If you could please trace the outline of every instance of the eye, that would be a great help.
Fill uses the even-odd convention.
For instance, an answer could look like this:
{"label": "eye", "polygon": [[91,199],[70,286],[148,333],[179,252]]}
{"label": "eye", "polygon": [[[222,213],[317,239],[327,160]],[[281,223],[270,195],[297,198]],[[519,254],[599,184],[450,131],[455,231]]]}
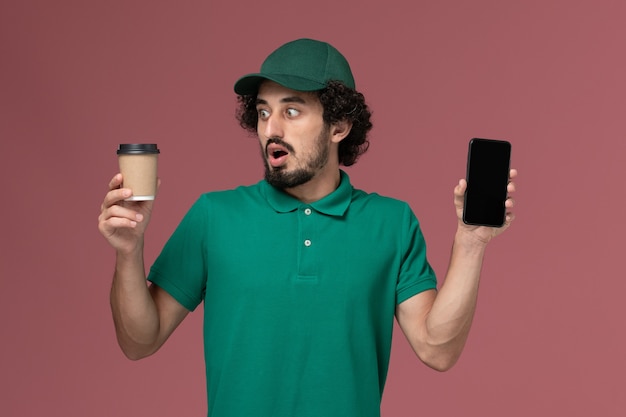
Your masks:
{"label": "eye", "polygon": [[258,109],[258,117],[263,120],[268,118],[270,114],[268,110],[262,109]]}
{"label": "eye", "polygon": [[290,117],[295,117],[299,115],[300,113],[300,111],[296,109],[292,108],[288,108],[286,111],[287,115]]}

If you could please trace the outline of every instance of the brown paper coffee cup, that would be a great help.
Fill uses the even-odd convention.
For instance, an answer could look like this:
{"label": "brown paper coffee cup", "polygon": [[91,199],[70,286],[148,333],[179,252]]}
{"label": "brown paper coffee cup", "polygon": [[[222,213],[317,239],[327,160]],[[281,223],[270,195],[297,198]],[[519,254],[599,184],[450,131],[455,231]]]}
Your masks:
{"label": "brown paper coffee cup", "polygon": [[156,195],[158,163],[158,156],[160,152],[156,144],[120,144],[117,152],[120,171],[123,177],[123,181],[122,188],[131,188],[133,195],[125,201],[139,201],[154,200]]}

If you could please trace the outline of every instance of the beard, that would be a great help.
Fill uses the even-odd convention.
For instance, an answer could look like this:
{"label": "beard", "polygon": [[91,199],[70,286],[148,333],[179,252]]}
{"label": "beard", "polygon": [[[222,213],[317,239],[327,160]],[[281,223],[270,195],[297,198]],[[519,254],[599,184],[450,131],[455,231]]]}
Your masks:
{"label": "beard", "polygon": [[[282,189],[292,188],[309,182],[327,164],[330,152],[329,135],[329,130],[326,126],[315,140],[313,152],[301,163],[295,168],[289,171],[284,165],[276,168],[270,166],[266,156],[266,152],[262,147],[261,152],[265,167],[265,179],[268,183],[277,188]],[[275,143],[283,146],[288,149],[291,155],[295,154],[293,147],[279,138],[269,138],[268,143]]]}

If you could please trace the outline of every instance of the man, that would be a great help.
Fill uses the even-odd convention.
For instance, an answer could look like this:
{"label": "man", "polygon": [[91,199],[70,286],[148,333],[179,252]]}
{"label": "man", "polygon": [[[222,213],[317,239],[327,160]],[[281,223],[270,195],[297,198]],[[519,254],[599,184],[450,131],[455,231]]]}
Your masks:
{"label": "man", "polygon": [[[265,179],[254,185],[202,195],[185,216],[151,269],[147,285],[143,262],[143,239],[153,206],[153,202],[123,202],[132,192],[121,187],[121,174],[114,176],[99,219],[99,229],[116,251],[116,266],[110,300],[119,344],[129,358],[138,359],[155,353],[190,311],[204,301],[204,332],[209,416],[215,417],[262,416],[378,416],[389,360],[394,315],[419,359],[436,370],[445,371],[456,362],[466,341],[475,309],[482,260],[488,241],[508,228],[514,216],[508,212],[504,228],[471,227],[461,222],[465,183],[462,179],[453,191],[458,225],[445,282],[437,292],[435,276],[426,258],[426,246],[417,220],[407,203],[354,189],[339,164],[350,165],[367,149],[370,113],[361,94],[357,92],[348,62],[334,47],[324,42],[302,39],[282,45],[265,60],[259,73],[244,76],[234,85],[241,105],[237,116],[242,126],[257,133],[265,169]],[[508,198],[506,205],[509,210],[514,202]]]}

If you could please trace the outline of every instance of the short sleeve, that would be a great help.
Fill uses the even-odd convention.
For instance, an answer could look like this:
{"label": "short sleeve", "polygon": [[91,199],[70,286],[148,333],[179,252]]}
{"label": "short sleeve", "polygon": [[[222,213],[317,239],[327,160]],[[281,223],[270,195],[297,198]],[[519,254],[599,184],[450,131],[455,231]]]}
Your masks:
{"label": "short sleeve", "polygon": [[426,250],[426,245],[418,220],[410,208],[407,203],[403,216],[402,229],[402,239],[401,243],[402,257],[396,290],[396,303],[399,304],[411,297],[421,292],[432,289],[436,289],[437,285],[437,280],[434,272],[427,259]]}
{"label": "short sleeve", "polygon": [[166,244],[150,270],[148,280],[162,288],[188,310],[193,311],[202,301],[205,293],[207,272],[206,243],[209,209],[208,198],[204,195],[197,200],[184,217]]}

